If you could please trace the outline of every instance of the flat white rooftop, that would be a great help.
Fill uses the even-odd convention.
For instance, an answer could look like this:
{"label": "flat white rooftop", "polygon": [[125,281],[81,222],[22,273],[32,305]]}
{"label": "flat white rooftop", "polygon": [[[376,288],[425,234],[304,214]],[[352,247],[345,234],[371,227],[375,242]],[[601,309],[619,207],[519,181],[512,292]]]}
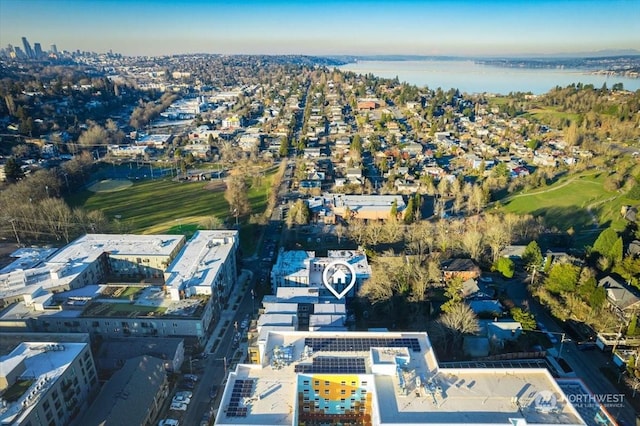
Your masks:
{"label": "flat white rooftop", "polygon": [[232,251],[238,247],[238,231],[232,230],[200,230],[195,233],[165,272],[166,283],[174,300],[179,300],[178,291],[198,286],[212,287],[219,274],[220,269]]}
{"label": "flat white rooftop", "polygon": [[54,255],[49,254],[42,262],[35,262],[31,268],[17,269],[11,269],[8,273],[0,274],[0,298],[30,294],[40,288],[46,289],[64,286],[70,283],[81,273],[98,259],[102,255],[107,252],[112,256],[169,256],[184,240],[184,236],[168,235],[95,234],[86,234],[57,251]]}
{"label": "flat white rooftop", "polygon": [[20,419],[26,415],[37,403],[41,395],[45,394],[50,386],[59,378],[73,361],[87,345],[86,343],[69,343],[59,344],[55,342],[22,342],[12,352],[5,356],[0,358],[0,371],[3,376],[8,374],[23,362],[24,370],[19,377],[32,380],[31,384],[18,399],[4,407],[0,407],[0,424],[8,424],[19,423]]}
{"label": "flat white rooftop", "polygon": [[544,369],[440,369],[426,333],[366,332],[291,332],[274,330],[268,333],[267,339],[258,343],[261,365],[239,365],[229,376],[216,420],[216,425],[296,425],[302,422],[340,422],[357,421],[361,424],[380,425],[512,425],[511,419],[520,419],[518,424],[585,425],[582,419],[548,371]]}

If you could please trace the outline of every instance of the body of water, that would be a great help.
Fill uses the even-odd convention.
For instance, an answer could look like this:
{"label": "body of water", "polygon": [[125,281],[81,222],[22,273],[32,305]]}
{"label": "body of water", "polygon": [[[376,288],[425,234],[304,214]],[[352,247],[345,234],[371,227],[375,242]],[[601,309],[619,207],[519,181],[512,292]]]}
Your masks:
{"label": "body of water", "polygon": [[400,81],[418,86],[433,89],[440,87],[445,90],[456,88],[462,92],[507,94],[511,92],[531,92],[535,94],[543,94],[557,86],[564,87],[573,83],[592,84],[599,89],[605,82],[610,89],[615,83],[623,83],[625,89],[633,91],[640,89],[640,79],[617,76],[596,75],[584,70],[567,68],[547,69],[511,68],[477,64],[470,60],[423,60],[421,61],[362,61],[337,67],[342,70],[365,74],[371,73],[378,77],[389,78],[398,77]]}

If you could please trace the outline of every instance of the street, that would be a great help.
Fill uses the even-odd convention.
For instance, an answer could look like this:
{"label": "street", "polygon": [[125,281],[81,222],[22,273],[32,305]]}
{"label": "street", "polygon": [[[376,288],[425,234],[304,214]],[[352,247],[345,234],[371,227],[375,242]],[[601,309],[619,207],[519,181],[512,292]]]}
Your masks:
{"label": "street", "polygon": [[[578,350],[574,341],[565,341],[561,346],[560,337],[555,345],[557,350],[563,349],[560,355],[571,367],[576,374],[595,395],[612,395],[621,393],[601,373],[600,369],[611,362],[610,357],[598,350],[583,352]],[[518,306],[522,307],[524,302],[529,305],[529,309],[535,316],[537,321],[542,323],[551,332],[558,336],[565,332],[547,313],[545,309],[530,295],[523,281],[514,279],[502,285],[509,298]],[[614,417],[625,424],[636,425],[636,413],[632,406],[625,400],[622,407],[617,407],[606,410]]]}

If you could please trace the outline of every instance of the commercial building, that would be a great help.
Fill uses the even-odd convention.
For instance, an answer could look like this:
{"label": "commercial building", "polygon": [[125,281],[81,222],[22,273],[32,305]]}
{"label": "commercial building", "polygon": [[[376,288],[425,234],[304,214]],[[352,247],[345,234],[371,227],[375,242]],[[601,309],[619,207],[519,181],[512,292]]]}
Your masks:
{"label": "commercial building", "polygon": [[259,344],[258,365],[241,364],[229,375],[216,419],[216,425],[322,425],[329,424],[374,425],[510,425],[523,426],[529,424],[560,425],[586,425],[584,420],[548,370],[541,368],[440,368],[427,334],[418,332],[320,332],[270,331],[265,341]]}
{"label": "commercial building", "polygon": [[324,194],[324,195],[306,200],[311,212],[318,218],[323,217],[331,213],[335,216],[345,219],[382,220],[389,220],[394,203],[398,217],[403,217],[406,207],[406,203],[401,195],[356,195],[334,194]]}
{"label": "commercial building", "polygon": [[[238,231],[198,231],[187,243],[182,235],[86,235],[52,254],[42,251],[27,259],[23,257],[6,268],[6,273],[0,276],[0,299],[10,305],[0,313],[0,331],[82,332],[105,337],[180,337],[202,343],[209,328],[216,320],[236,281],[236,253],[238,246]],[[16,267],[16,262],[21,262],[21,268]]]}
{"label": "commercial building", "polygon": [[90,349],[90,345],[86,343],[50,342],[25,342],[18,344],[12,352],[0,358],[0,391],[2,395],[0,403],[0,424],[5,425],[33,426],[40,425],[68,425],[88,406],[87,402],[98,387],[97,375]]}

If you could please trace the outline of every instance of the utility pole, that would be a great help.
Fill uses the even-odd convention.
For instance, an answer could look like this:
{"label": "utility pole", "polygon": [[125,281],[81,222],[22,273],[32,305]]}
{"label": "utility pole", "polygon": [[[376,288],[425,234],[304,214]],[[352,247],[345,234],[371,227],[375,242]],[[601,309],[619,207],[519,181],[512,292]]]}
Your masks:
{"label": "utility pole", "polygon": [[21,244],[15,225],[15,219],[10,219],[9,222],[11,223],[14,234],[18,245],[22,245]]}

